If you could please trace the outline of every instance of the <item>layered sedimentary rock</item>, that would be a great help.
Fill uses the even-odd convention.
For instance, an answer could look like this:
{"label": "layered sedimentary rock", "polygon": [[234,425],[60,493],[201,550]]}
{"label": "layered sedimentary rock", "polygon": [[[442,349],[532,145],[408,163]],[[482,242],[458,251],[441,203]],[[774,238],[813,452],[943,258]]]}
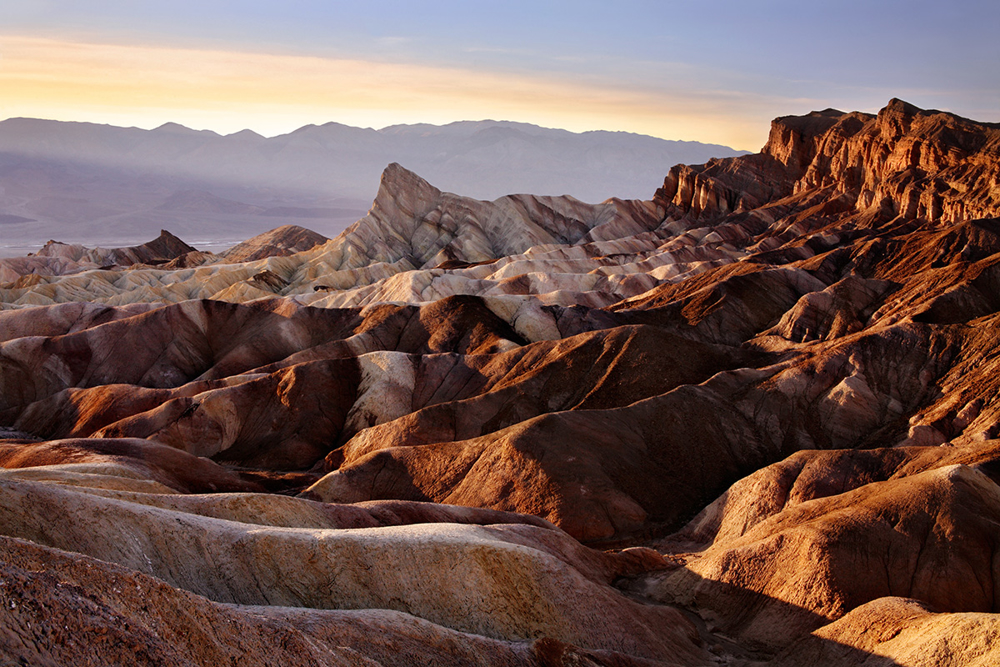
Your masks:
{"label": "layered sedimentary rock", "polygon": [[769,140],[758,155],[709,161],[706,165],[673,167],[656,199],[674,205],[696,218],[710,220],[728,213],[749,213],[759,209],[757,216],[783,216],[782,206],[808,207],[811,224],[847,216],[871,223],[895,218],[933,220],[951,223],[994,216],[999,202],[997,158],[1000,154],[1000,129],[943,112],[922,110],[895,98],[875,116],[862,113],[845,113],[830,109],[800,117],[779,117],[772,124]]}
{"label": "layered sedimentary rock", "polygon": [[[388,166],[370,213],[337,238],[294,252],[320,238],[284,228],[224,258],[190,256],[175,266],[116,268],[34,277],[0,291],[0,466],[0,523],[12,591],[61,609],[80,603],[77,589],[50,595],[28,585],[26,572],[46,560],[51,577],[81,577],[85,564],[97,569],[81,588],[118,575],[155,594],[165,610],[183,604],[242,631],[241,640],[279,657],[401,664],[388,647],[413,660],[461,663],[474,653],[483,664],[825,664],[969,664],[990,659],[995,627],[1000,482],[1000,213],[997,127],[893,101],[876,116],[830,111],[777,119],[761,154],[673,168],[652,200],[583,204],[569,198],[517,195],[486,202],[442,192],[396,164]],[[115,604],[128,619],[139,609],[102,588],[85,618],[100,619]],[[19,639],[40,619],[1,607]],[[227,655],[238,642],[205,639],[205,655]],[[155,633],[182,632],[183,622],[158,614]],[[64,639],[32,645],[65,657]],[[289,632],[282,648],[265,636]]]}
{"label": "layered sedimentary rock", "polygon": [[997,615],[981,613],[940,613],[915,600],[885,597],[859,607],[844,617],[799,641],[787,649],[773,663],[780,666],[808,664],[890,666],[903,664],[918,667],[934,665],[962,665],[984,667],[997,662]]}
{"label": "layered sedimentary rock", "polygon": [[[379,193],[368,214],[335,239],[316,246],[319,239],[298,228],[280,228],[229,250],[222,259],[198,257],[176,268],[198,267],[187,272],[158,269],[134,269],[125,274],[115,271],[71,271],[75,275],[59,278],[43,274],[3,286],[2,301],[15,305],[40,305],[77,300],[87,293],[91,300],[116,306],[141,301],[177,302],[198,297],[240,302],[276,295],[293,296],[301,303],[326,307],[349,307],[389,301],[423,303],[459,293],[501,297],[497,307],[517,310],[526,294],[545,294],[544,303],[601,307],[651,288],[663,276],[696,269],[706,263],[731,261],[737,255],[724,248],[693,248],[684,238],[657,248],[669,231],[655,230],[663,220],[662,211],[652,202],[612,200],[593,206],[571,198],[512,195],[489,203],[443,192],[395,163],[384,171]],[[264,272],[282,280],[277,289],[253,279]],[[307,245],[310,249],[290,255],[286,254]],[[641,271],[631,264],[641,262]]]}
{"label": "layered sedimentary rock", "polygon": [[[467,665],[543,665],[584,664],[640,665],[661,664],[613,650],[582,648],[548,637],[527,641],[498,640],[479,634],[457,631],[406,612],[387,609],[333,610],[273,605],[245,605],[216,602],[130,568],[14,538],[2,537],[0,541],[0,571],[3,577],[0,641],[0,654],[5,661],[38,664],[77,663],[83,657],[94,664],[191,665],[233,660],[249,665],[289,664],[294,665],[404,666],[416,664]],[[692,647],[688,637],[681,637],[665,651],[687,664],[706,661],[706,654]],[[666,634],[676,634],[675,627],[666,627]]]}
{"label": "layered sedimentary rock", "polygon": [[998,450],[993,442],[985,451],[941,452],[939,447],[802,454],[743,479],[700,515],[686,530],[660,546],[682,555],[685,567],[663,576],[652,575],[636,587],[647,595],[695,605],[731,635],[764,645],[781,646],[863,604],[888,596],[915,598],[942,612],[996,611],[995,582],[998,573],[992,557],[993,530],[1000,498],[995,480],[978,468],[995,465]]}
{"label": "layered sedimentary rock", "polygon": [[252,261],[272,256],[287,256],[308,250],[329,240],[325,237],[312,231],[296,225],[285,225],[245,241],[230,248],[221,254],[227,263],[238,263]]}
{"label": "layered sedimentary rock", "polygon": [[166,230],[162,230],[156,239],[138,246],[122,248],[90,248],[77,244],[66,244],[51,240],[35,254],[22,258],[0,258],[0,281],[12,283],[4,287],[15,288],[29,286],[38,281],[32,281],[32,276],[59,276],[99,268],[108,269],[141,265],[165,264],[175,261],[197,251]]}

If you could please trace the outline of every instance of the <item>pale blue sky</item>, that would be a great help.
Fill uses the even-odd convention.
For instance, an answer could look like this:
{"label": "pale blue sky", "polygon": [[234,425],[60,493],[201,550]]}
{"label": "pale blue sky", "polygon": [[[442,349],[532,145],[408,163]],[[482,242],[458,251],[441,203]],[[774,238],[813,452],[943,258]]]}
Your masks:
{"label": "pale blue sky", "polygon": [[[333,120],[377,127],[395,122],[442,122],[472,118],[469,114],[565,127],[637,131],[673,139],[698,139],[758,150],[772,117],[829,107],[875,111],[892,97],[989,121],[1000,121],[1000,3],[980,1],[793,2],[778,0],[701,2],[592,1],[420,2],[318,2],[127,1],[5,0],[0,7],[0,84],[8,89],[0,100],[0,117],[35,115],[64,119],[127,121],[146,127],[167,119],[228,132],[246,126],[271,135],[310,122]],[[80,45],[157,48],[136,59],[162,63],[143,85],[117,91],[81,93],[85,84],[57,81],[58,57],[85,62],[106,72],[108,57],[130,61],[127,49],[75,57]],[[345,59],[381,78],[388,88],[405,89],[407,79],[425,90],[403,90],[397,101],[386,90],[353,92],[357,82],[345,69]],[[305,85],[312,91],[298,97],[290,83],[266,100],[267,87],[299,77],[303,66],[311,72]],[[245,90],[257,70],[264,71],[255,97]],[[29,41],[41,38],[78,46],[64,50]],[[264,68],[251,54],[280,57]],[[343,96],[316,95],[316,88],[341,89]],[[199,55],[173,60],[165,50]],[[42,90],[45,80],[65,95]],[[193,72],[199,62],[205,63],[207,73]],[[85,65],[67,61],[64,71]],[[238,77],[241,90],[226,88]]]}

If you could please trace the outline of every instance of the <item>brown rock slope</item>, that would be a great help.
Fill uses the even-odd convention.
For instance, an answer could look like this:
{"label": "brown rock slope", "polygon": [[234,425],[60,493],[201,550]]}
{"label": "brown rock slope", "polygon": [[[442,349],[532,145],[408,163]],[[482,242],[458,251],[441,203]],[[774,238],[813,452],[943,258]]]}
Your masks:
{"label": "brown rock slope", "polygon": [[294,225],[285,225],[240,243],[220,254],[227,263],[249,262],[273,256],[285,256],[308,250],[329,240],[329,239],[313,231]]}
{"label": "brown rock slope", "polygon": [[[701,664],[727,662],[922,664],[989,660],[998,604],[1000,378],[1000,128],[893,101],[876,116],[830,110],[776,120],[761,154],[673,168],[652,202],[609,201],[593,207],[565,198],[514,196],[484,203],[440,191],[395,164],[387,169],[371,212],[340,237],[298,253],[191,269],[95,271],[4,289],[0,326],[0,427],[16,430],[0,447],[0,533],[13,537],[9,550],[63,549],[69,564],[98,562],[164,581],[165,608],[195,594],[203,614],[246,628],[247,642],[273,627],[335,657],[393,663],[382,649],[358,647],[363,628],[425,659],[428,642],[449,641],[457,660],[481,650],[484,664]],[[577,542],[608,547],[650,547],[605,554]],[[363,608],[358,615],[289,609]],[[156,632],[181,632],[165,620]],[[98,608],[117,599],[104,590]]]}
{"label": "brown rock slope", "polygon": [[[202,665],[220,662],[247,665],[324,665],[406,667],[417,664],[554,666],[567,664],[639,666],[665,663],[637,659],[612,651],[579,648],[551,638],[518,642],[504,641],[452,630],[404,612],[383,609],[333,610],[222,604],[177,588],[148,575],[103,561],[46,547],[27,541],[4,537],[0,539],[0,574],[5,584],[0,590],[0,658],[12,664],[79,664],[81,660],[100,665]],[[676,650],[675,656],[690,663],[690,654]]]}
{"label": "brown rock slope", "polygon": [[998,618],[996,614],[972,613],[939,613],[914,600],[885,597],[859,607],[841,619],[804,638],[779,655],[774,664],[781,667],[809,664],[879,667],[892,667],[896,665],[985,667],[998,662]]}
{"label": "brown rock slope", "polygon": [[[650,658],[674,655],[688,662],[704,656],[695,645],[694,629],[677,611],[632,602],[608,586],[610,578],[631,568],[629,559],[591,552],[549,524],[478,510],[422,510],[398,504],[364,510],[318,506],[303,500],[245,496],[186,497],[178,500],[138,483],[131,488],[103,484],[93,472],[91,484],[78,486],[33,480],[33,468],[8,472],[0,482],[0,525],[6,535],[49,547],[67,549],[142,572],[214,601],[243,605],[313,609],[389,609],[404,612],[464,633],[523,642],[543,636],[592,649]],[[117,473],[106,468],[103,475],[113,477]]]}
{"label": "brown rock slope", "polygon": [[909,448],[852,452],[804,452],[742,480],[696,518],[685,530],[659,546],[680,555],[686,566],[667,575],[648,577],[636,588],[651,596],[695,606],[728,634],[768,646],[781,646],[865,603],[888,596],[915,598],[942,612],[996,612],[995,582],[999,574],[993,556],[999,536],[995,528],[1000,510],[1000,489],[990,475],[997,463],[997,442],[991,442],[988,448],[974,452],[943,448]]}

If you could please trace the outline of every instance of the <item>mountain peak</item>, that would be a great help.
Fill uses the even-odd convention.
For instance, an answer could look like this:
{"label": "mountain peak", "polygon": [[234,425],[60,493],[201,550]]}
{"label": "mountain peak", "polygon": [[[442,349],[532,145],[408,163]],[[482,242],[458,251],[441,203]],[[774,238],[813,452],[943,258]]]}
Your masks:
{"label": "mountain peak", "polygon": [[226,135],[227,138],[235,138],[259,140],[265,140],[266,138],[262,135],[250,129],[243,129],[243,130]]}
{"label": "mountain peak", "polygon": [[438,190],[426,180],[414,172],[404,167],[400,164],[396,162],[392,162],[384,169],[380,179],[380,193],[383,188],[393,192],[398,192],[402,190],[422,190],[428,189]]}
{"label": "mountain peak", "polygon": [[892,98],[882,110],[881,113],[885,113],[900,114],[908,116],[913,116],[923,111],[923,110],[914,105],[897,98]]}
{"label": "mountain peak", "polygon": [[153,129],[152,131],[167,131],[174,132],[178,131],[183,132],[195,132],[194,130],[178,123],[170,121],[172,122],[167,122]]}
{"label": "mountain peak", "polygon": [[185,126],[175,122],[167,122],[153,129],[152,132],[190,135],[193,136],[222,136],[211,130],[196,130]]}

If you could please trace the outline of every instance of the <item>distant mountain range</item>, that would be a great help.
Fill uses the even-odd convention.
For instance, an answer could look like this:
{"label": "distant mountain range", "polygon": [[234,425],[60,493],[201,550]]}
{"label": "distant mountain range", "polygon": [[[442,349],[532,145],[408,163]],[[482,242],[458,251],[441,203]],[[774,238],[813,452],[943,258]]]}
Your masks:
{"label": "distant mountain range", "polygon": [[662,139],[636,134],[600,131],[577,133],[512,122],[470,121],[444,125],[397,125],[374,131],[335,123],[308,126],[270,139],[248,130],[225,136],[169,123],[153,130],[18,118],[0,122],[0,254],[24,254],[9,247],[39,245],[50,239],[119,245],[143,241],[166,227],[199,245],[241,240],[281,224],[307,221],[309,227],[332,237],[363,215],[378,189],[379,176],[388,163],[397,162],[429,178],[443,189],[489,200],[511,193],[566,194],[591,203],[612,197],[650,199],[672,165],[743,154],[725,146]]}

